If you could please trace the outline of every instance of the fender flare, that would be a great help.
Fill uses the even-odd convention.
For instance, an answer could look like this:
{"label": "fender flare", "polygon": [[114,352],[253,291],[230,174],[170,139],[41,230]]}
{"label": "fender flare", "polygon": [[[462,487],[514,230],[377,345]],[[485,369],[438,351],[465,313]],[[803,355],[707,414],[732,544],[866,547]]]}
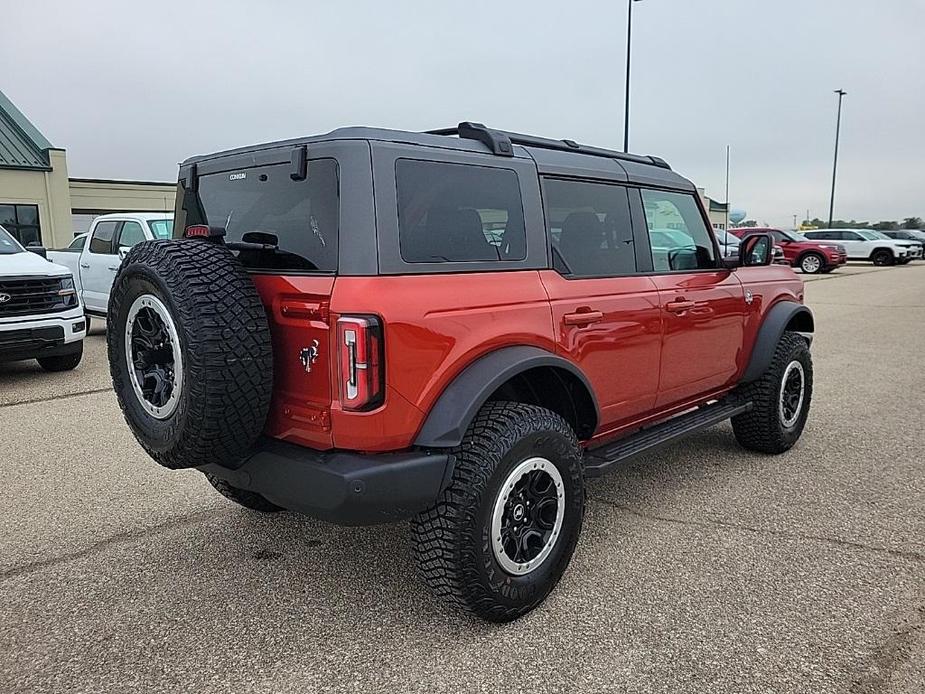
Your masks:
{"label": "fender flare", "polygon": [[589,380],[579,368],[567,360],[548,351],[533,346],[514,346],[498,349],[477,359],[460,372],[441,394],[429,412],[414,442],[415,446],[442,448],[454,447],[460,444],[466,431],[480,408],[501,385],[518,374],[536,367],[551,366],[561,368],[571,373],[581,381],[590,395],[594,405],[595,413],[599,418],[599,407]]}
{"label": "fender flare", "polygon": [[[758,331],[749,362],[742,379],[743,383],[751,382],[760,378],[769,367],[778,344],[788,325],[795,317],[805,317],[814,330],[814,320],[812,312],[805,305],[792,301],[782,301],[771,307]],[[801,333],[811,342],[812,340],[812,330]]]}

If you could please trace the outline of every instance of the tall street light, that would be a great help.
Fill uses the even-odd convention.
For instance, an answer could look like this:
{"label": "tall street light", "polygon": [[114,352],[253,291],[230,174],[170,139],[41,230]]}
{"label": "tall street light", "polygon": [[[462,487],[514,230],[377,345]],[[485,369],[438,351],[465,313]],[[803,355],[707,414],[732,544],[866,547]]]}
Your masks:
{"label": "tall street light", "polygon": [[847,92],[842,89],[833,90],[838,96],[838,102],[836,131],[834,157],[830,203],[828,223],[827,227],[832,229],[833,219],[834,201],[837,165],[840,128],[840,121],[842,105],[842,100]]}
{"label": "tall street light", "polygon": [[630,81],[631,36],[632,20],[632,12],[633,4],[642,0],[627,0],[628,6],[627,40],[626,45],[627,49],[626,64],[625,93],[624,135],[624,152],[628,152],[629,125]]}

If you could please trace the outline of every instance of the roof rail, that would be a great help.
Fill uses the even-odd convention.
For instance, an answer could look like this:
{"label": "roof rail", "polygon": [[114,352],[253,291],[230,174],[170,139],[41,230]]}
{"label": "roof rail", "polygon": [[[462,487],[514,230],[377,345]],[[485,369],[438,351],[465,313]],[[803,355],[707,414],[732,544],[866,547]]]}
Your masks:
{"label": "roof rail", "polygon": [[461,138],[481,141],[496,155],[513,157],[513,143],[529,147],[570,152],[653,165],[670,170],[670,165],[664,160],[655,156],[639,155],[583,145],[571,140],[559,140],[490,129],[483,124],[470,122],[462,122],[456,127],[437,129],[424,131],[429,134],[442,135],[456,135]]}

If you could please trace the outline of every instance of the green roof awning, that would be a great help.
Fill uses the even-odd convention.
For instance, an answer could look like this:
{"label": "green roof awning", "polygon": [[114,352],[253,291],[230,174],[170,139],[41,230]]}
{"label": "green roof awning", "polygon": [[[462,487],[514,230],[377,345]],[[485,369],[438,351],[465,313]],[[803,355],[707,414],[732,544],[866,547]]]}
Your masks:
{"label": "green roof awning", "polygon": [[51,144],[2,92],[0,92],[0,168],[34,169],[47,170],[51,167],[46,150],[53,148]]}

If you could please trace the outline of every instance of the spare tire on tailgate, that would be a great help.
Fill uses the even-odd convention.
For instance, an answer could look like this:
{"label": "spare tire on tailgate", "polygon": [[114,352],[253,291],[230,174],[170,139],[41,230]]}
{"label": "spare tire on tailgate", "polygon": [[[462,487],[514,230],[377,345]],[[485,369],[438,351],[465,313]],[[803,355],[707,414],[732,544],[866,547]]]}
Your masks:
{"label": "spare tire on tailgate", "polygon": [[122,263],[110,295],[107,338],[111,376],[122,412],[137,439],[154,460],[171,470],[211,464],[235,467],[245,458],[265,425],[273,386],[272,346],[267,316],[250,276],[229,250],[221,245],[205,240],[156,240],[135,244]]}

